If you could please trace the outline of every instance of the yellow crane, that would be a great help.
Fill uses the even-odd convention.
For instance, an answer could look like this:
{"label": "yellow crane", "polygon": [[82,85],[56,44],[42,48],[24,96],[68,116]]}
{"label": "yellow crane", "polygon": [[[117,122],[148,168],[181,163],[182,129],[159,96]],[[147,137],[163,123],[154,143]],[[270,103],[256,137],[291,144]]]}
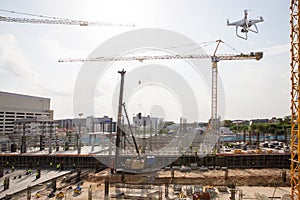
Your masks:
{"label": "yellow crane", "polygon": [[291,41],[291,61],[290,65],[291,69],[291,134],[290,132],[291,144],[290,150],[291,156],[291,166],[290,170],[291,178],[290,182],[291,186],[291,199],[300,199],[299,195],[300,193],[300,187],[299,183],[300,177],[299,170],[300,156],[299,158],[300,146],[300,132],[299,128],[300,118],[300,68],[299,64],[300,60],[300,51],[299,47],[300,39],[299,35],[300,31],[300,19],[299,12],[300,6],[298,0],[291,0],[290,5],[290,17],[291,33],[290,37]]}
{"label": "yellow crane", "polygon": [[154,60],[177,59],[211,59],[212,65],[212,80],[211,115],[210,127],[214,129],[216,134],[218,132],[219,122],[218,124],[217,103],[217,81],[218,69],[217,62],[225,60],[249,60],[251,59],[256,60],[260,60],[263,56],[263,52],[252,52],[248,54],[224,54],[220,55],[216,54],[220,44],[224,42],[221,40],[217,40],[217,45],[214,51],[213,55],[201,54],[183,54],[163,55],[141,56],[137,56],[105,57],[80,58],[71,58],[59,59],[59,62],[100,62],[123,61],[138,61],[142,62],[148,60]]}

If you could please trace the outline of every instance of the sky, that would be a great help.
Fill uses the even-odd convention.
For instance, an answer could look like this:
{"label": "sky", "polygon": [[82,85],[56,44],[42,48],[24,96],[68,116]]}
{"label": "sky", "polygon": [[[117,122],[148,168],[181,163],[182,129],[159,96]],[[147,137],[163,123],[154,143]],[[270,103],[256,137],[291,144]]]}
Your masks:
{"label": "sky", "polygon": [[[9,23],[0,22],[0,90],[3,91],[51,98],[51,107],[54,111],[55,119],[78,117],[79,111],[86,116],[92,115],[97,116],[109,115],[116,116],[120,77],[116,72],[126,66],[128,71],[137,72],[127,76],[136,78],[136,88],[132,87],[127,87],[128,99],[126,99],[130,116],[140,111],[146,115],[152,112],[158,116],[163,116],[171,120],[178,121],[183,114],[183,109],[196,109],[199,117],[188,119],[192,121],[207,121],[210,116],[210,89],[203,80],[197,80],[193,69],[184,70],[178,66],[188,66],[186,62],[178,60],[174,61],[147,61],[147,63],[114,63],[98,81],[96,87],[93,112],[83,109],[88,105],[82,105],[79,110],[74,108],[75,88],[83,68],[84,63],[58,63],[59,58],[84,58],[96,53],[97,48],[107,41],[112,41],[120,35],[149,28],[170,31],[183,35],[196,43],[201,43],[221,39],[239,52],[245,52],[264,51],[264,58],[259,61],[246,60],[242,61],[222,61],[218,63],[219,83],[219,114],[222,119],[247,119],[281,117],[290,115],[290,46],[289,1],[275,0],[271,1],[263,0],[152,0],[99,0],[95,1],[63,0],[46,0],[42,1],[34,0],[23,1],[19,0],[1,0],[0,9],[17,11],[27,13],[73,19],[127,24],[134,23],[136,27],[100,26],[83,27],[75,26]],[[180,74],[191,87],[196,97],[197,109],[193,107],[193,103],[181,102],[178,92],[161,83],[142,85],[145,74],[136,70],[148,65],[163,66],[168,65],[168,69],[174,68],[175,74]],[[245,9],[249,10],[249,18],[263,17],[265,21],[258,24],[259,34],[249,33],[247,41],[237,38],[235,34],[235,28],[226,26],[226,20],[235,21],[241,19]],[[218,53],[234,53],[236,52],[221,43]],[[0,12],[0,16],[21,17],[29,17],[21,15]],[[202,47],[206,53],[211,55],[215,46]],[[209,70],[211,65],[209,60],[202,64]],[[147,51],[142,51],[137,55],[150,55]],[[135,38],[123,43],[134,43]],[[180,45],[174,41],[174,46]],[[194,53],[191,46],[190,53]],[[120,46],[124,45],[121,40]],[[157,75],[161,73],[158,69]]]}

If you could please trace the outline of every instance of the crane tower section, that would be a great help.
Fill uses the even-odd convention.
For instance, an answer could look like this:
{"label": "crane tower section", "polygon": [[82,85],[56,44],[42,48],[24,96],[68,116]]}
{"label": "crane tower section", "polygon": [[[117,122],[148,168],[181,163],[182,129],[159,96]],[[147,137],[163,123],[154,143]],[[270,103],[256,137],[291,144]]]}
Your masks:
{"label": "crane tower section", "polygon": [[300,190],[299,179],[300,179],[299,168],[300,156],[299,158],[300,145],[299,141],[300,135],[299,125],[300,119],[300,109],[299,105],[300,99],[299,95],[300,85],[300,76],[299,71],[300,73],[299,61],[300,57],[299,55],[300,51],[299,46],[300,41],[299,34],[299,28],[300,24],[299,11],[300,8],[298,0],[291,0],[291,4],[290,8],[291,14],[290,18],[291,30],[291,64],[290,62],[291,70],[291,136],[291,169],[290,168],[291,176],[291,199],[299,199]]}

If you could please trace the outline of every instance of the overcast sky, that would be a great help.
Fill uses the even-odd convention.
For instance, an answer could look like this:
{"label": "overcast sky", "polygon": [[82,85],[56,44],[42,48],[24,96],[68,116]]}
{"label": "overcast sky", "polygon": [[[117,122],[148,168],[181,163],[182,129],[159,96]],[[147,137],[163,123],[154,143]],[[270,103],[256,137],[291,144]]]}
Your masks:
{"label": "overcast sky", "polygon": [[[56,119],[78,116],[73,110],[73,98],[74,88],[82,63],[58,63],[58,58],[77,57],[87,57],[100,45],[111,38],[125,32],[145,28],[156,28],[170,30],[186,36],[197,43],[221,39],[233,47],[245,53],[252,51],[264,51],[264,58],[260,61],[223,61],[218,63],[220,80],[224,89],[225,99],[225,112],[221,114],[222,119],[242,119],[282,117],[290,114],[290,75],[289,36],[290,32],[289,15],[289,1],[277,0],[268,1],[264,0],[188,0],[140,0],[132,1],[126,0],[118,1],[112,0],[102,1],[46,0],[42,1],[36,0],[19,1],[15,0],[1,0],[0,8],[28,13],[82,20],[101,21],[115,23],[134,23],[136,27],[87,27],[56,25],[38,25],[1,22],[0,37],[0,90],[2,91],[47,97],[51,98],[51,107],[54,111]],[[259,34],[249,33],[249,40],[243,40],[236,37],[235,28],[226,26],[226,20],[234,21],[242,18],[244,9],[249,9],[249,18],[256,18],[263,15],[265,22],[258,24]],[[127,102],[129,106],[130,116],[139,111],[148,114],[153,108],[142,110],[143,104],[139,99],[142,93],[131,94],[131,102]],[[201,98],[206,98],[201,103],[202,113],[198,120],[207,121],[210,115],[210,94],[205,92]],[[105,106],[113,101],[107,97],[104,102],[97,104],[94,115],[99,116],[116,114]],[[168,109],[164,110],[163,106],[169,102],[165,101],[159,105],[163,108],[155,107],[157,114],[163,113],[168,119],[176,120],[180,117],[179,108],[173,109],[168,115]],[[161,89],[153,89],[148,91],[152,95],[166,95],[167,100],[172,94]],[[122,66],[119,65],[111,75],[112,84],[116,89],[119,76],[116,72]],[[0,12],[0,16],[27,17],[19,15]],[[229,49],[221,46],[219,52],[228,53],[235,53]],[[94,95],[101,100],[101,93],[105,92],[104,85],[99,93]],[[210,55],[214,47],[203,48]],[[165,61],[155,61],[157,65]],[[91,115],[82,110],[85,115]],[[148,90],[146,86],[144,92]]]}

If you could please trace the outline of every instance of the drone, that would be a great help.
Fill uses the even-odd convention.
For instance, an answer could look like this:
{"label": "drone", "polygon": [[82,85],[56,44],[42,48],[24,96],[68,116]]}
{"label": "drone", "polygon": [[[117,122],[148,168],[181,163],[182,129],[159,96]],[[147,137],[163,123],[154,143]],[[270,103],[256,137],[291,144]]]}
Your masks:
{"label": "drone", "polygon": [[[256,24],[264,21],[263,17],[260,17],[256,19],[248,19],[248,10],[244,10],[244,18],[238,21],[230,23],[228,19],[227,20],[227,26],[235,26],[236,28],[236,36],[243,39],[247,40],[248,39],[248,35],[247,35],[249,31],[256,33],[258,33],[258,29]],[[244,33],[242,34],[238,34],[240,28],[241,33]],[[253,27],[255,28],[250,28]]]}

